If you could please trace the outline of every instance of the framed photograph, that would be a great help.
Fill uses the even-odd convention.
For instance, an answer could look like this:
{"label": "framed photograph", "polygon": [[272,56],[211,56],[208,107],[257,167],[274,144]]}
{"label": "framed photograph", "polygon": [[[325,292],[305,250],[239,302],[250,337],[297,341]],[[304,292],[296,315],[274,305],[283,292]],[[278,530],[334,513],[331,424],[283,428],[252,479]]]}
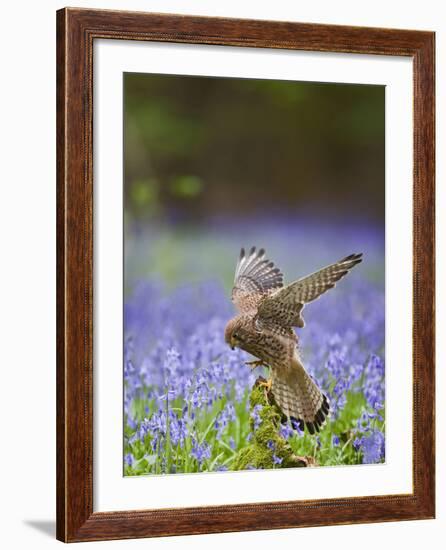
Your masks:
{"label": "framed photograph", "polygon": [[435,513],[434,394],[434,32],[65,8],[57,12],[57,258],[57,538],[67,542],[433,518]]}

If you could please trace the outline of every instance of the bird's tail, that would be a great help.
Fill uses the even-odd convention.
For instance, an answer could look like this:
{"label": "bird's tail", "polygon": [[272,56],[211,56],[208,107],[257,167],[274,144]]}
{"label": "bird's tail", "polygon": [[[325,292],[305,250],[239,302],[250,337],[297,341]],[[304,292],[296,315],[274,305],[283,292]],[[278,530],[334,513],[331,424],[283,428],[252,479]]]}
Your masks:
{"label": "bird's tail", "polygon": [[300,360],[296,356],[293,360],[292,368],[285,370],[278,370],[273,374],[272,385],[272,392],[275,400],[282,411],[289,419],[298,423],[299,427],[303,430],[305,425],[311,434],[319,431],[329,413],[329,403],[327,398],[318,387],[306,371]]}

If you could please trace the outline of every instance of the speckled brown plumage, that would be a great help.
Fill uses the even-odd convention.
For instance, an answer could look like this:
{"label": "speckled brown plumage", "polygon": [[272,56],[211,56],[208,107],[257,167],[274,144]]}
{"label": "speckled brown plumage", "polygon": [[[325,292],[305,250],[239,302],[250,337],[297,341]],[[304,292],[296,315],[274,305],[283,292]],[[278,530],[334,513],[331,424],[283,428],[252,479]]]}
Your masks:
{"label": "speckled brown plumage", "polygon": [[283,287],[283,274],[272,262],[265,258],[265,250],[253,247],[247,255],[242,248],[237,264],[232,299],[240,313],[227,324],[225,332],[225,340],[232,347],[239,347],[256,357],[270,368],[273,396],[285,416],[298,422],[301,428],[306,427],[311,434],[319,430],[329,412],[328,400],[308,373],[302,363],[298,352],[297,339],[293,327],[305,327],[302,311],[306,303],[314,300],[331,288],[355,266],[362,261],[362,254],[353,254],[308,276]]}

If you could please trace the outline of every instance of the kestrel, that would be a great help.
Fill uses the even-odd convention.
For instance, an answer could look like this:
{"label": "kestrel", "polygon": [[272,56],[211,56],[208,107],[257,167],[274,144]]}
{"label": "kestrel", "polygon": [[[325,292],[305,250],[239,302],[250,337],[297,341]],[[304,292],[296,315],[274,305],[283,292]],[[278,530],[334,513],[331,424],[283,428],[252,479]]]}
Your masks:
{"label": "kestrel", "polygon": [[266,385],[271,390],[276,402],[285,416],[299,425],[302,430],[306,426],[311,435],[319,430],[329,413],[329,401],[304,368],[299,355],[297,344],[298,340],[293,327],[303,328],[305,324],[301,313],[305,304],[314,300],[330,289],[356,265],[362,261],[362,254],[353,254],[312,274],[284,286],[282,273],[270,260],[266,259],[264,250],[253,247],[247,255],[242,247],[236,269],[232,300],[239,312],[237,316],[229,321],[225,330],[225,341],[233,348],[239,347],[259,359],[248,363],[254,367],[261,366],[269,367],[270,377]]}

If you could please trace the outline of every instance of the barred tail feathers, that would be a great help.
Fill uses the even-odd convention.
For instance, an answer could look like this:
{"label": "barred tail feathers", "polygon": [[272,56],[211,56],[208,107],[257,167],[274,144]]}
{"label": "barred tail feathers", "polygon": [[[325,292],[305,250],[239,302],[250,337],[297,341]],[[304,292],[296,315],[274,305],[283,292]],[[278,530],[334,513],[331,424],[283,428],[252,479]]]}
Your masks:
{"label": "barred tail feathers", "polygon": [[329,404],[327,398],[318,387],[306,371],[299,359],[295,358],[292,363],[292,368],[285,370],[278,370],[273,373],[272,386],[272,392],[277,403],[286,417],[292,420],[296,421],[303,430],[305,425],[311,435],[319,431],[329,413]]}

